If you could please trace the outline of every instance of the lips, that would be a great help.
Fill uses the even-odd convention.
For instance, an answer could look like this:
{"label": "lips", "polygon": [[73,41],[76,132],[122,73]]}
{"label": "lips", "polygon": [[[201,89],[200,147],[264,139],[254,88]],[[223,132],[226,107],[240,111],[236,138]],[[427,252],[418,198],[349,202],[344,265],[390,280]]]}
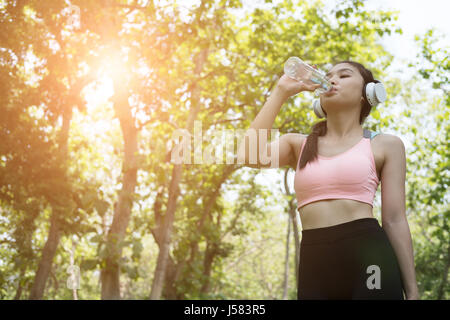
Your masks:
{"label": "lips", "polygon": [[333,86],[330,90],[325,93],[325,95],[329,95],[333,93],[336,93],[337,91],[337,89]]}

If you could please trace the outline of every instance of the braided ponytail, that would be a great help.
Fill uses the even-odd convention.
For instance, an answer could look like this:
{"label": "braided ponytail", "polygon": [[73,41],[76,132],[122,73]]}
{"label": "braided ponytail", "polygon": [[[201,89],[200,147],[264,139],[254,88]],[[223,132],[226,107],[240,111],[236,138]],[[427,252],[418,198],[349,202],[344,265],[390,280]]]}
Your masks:
{"label": "braided ponytail", "polygon": [[313,161],[317,158],[318,150],[318,137],[326,135],[327,129],[327,120],[326,120],[315,123],[312,128],[312,132],[308,135],[306,143],[304,147],[300,161],[299,170],[306,166],[309,161]]}

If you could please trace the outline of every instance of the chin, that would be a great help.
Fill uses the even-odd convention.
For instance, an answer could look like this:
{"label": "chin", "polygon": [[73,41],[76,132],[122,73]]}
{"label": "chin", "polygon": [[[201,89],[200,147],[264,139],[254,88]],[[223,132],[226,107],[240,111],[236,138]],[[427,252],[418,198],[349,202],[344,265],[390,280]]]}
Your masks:
{"label": "chin", "polygon": [[322,108],[329,109],[334,109],[338,108],[340,109],[348,105],[348,102],[336,99],[327,99],[321,102],[321,104]]}

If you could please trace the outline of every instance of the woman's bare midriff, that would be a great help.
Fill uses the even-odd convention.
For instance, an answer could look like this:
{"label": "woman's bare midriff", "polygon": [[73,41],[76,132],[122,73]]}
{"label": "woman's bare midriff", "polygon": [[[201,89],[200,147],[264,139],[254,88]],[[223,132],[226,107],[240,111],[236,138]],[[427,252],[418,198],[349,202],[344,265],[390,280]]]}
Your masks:
{"label": "woman's bare midriff", "polygon": [[327,227],[352,221],[357,219],[368,218],[374,218],[371,204],[349,199],[325,199],[318,201],[309,203],[299,209],[299,213],[303,230]]}

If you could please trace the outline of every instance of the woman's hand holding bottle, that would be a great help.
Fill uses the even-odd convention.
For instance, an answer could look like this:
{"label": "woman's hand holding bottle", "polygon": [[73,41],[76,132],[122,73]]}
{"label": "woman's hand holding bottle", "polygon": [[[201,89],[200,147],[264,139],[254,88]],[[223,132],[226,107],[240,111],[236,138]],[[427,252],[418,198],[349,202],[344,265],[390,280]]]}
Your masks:
{"label": "woman's hand holding bottle", "polygon": [[286,99],[300,92],[305,91],[310,91],[312,92],[321,87],[321,85],[313,83],[308,83],[294,79],[285,74],[284,73],[278,81],[275,89]]}

